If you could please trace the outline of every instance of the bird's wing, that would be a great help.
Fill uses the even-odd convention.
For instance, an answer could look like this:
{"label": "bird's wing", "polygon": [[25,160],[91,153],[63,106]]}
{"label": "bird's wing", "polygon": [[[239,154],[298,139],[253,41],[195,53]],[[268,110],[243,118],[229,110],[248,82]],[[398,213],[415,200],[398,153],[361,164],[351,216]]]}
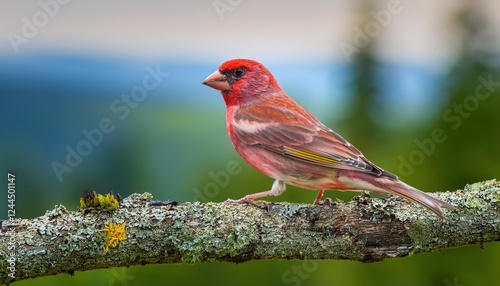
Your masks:
{"label": "bird's wing", "polygon": [[235,134],[245,144],[257,146],[303,162],[331,168],[360,171],[378,176],[382,175],[395,178],[396,176],[384,170],[367,160],[360,151],[339,135],[321,123],[306,111],[301,108],[299,113],[290,111],[290,109],[277,106],[242,106],[234,115],[232,126]]}

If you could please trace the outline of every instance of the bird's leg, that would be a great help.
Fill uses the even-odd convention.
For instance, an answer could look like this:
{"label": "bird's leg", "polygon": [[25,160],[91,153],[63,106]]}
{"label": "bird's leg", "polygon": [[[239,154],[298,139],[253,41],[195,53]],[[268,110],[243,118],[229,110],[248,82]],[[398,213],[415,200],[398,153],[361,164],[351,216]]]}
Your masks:
{"label": "bird's leg", "polygon": [[313,203],[314,205],[318,205],[321,204],[322,201],[321,200],[323,196],[324,192],[324,190],[320,190],[316,198]]}
{"label": "bird's leg", "polygon": [[286,188],[286,184],[283,181],[279,180],[275,180],[272,186],[271,190],[266,191],[252,194],[246,196],[242,198],[237,200],[229,199],[226,200],[226,203],[253,203],[254,199],[261,198],[269,196],[278,196],[284,192]]}
{"label": "bird's leg", "polygon": [[330,206],[332,203],[332,202],[331,198],[326,198],[325,200],[321,200],[323,196],[324,192],[324,190],[320,190],[316,198],[313,203],[313,205],[326,205]]}

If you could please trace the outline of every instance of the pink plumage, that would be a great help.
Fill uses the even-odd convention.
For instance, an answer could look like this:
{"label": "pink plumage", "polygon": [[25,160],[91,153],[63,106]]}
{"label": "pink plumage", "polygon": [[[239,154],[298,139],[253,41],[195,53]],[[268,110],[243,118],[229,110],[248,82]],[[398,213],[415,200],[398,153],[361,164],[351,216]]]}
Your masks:
{"label": "pink plumage", "polygon": [[445,218],[441,208],[453,210],[453,206],[416,189],[402,182],[394,175],[373,164],[355,147],[339,135],[327,127],[283,92],[272,74],[261,64],[255,61],[246,59],[234,59],[225,62],[202,83],[220,91],[227,106],[226,117],[226,127],[233,146],[243,159],[256,169],[270,177],[275,179],[271,190],[248,195],[238,200],[228,200],[229,202],[242,203],[250,202],[257,198],[281,194],[285,189],[287,184],[320,191],[314,203],[319,204],[325,190],[329,189],[358,191],[364,190],[401,196],[424,206],[442,218]]}

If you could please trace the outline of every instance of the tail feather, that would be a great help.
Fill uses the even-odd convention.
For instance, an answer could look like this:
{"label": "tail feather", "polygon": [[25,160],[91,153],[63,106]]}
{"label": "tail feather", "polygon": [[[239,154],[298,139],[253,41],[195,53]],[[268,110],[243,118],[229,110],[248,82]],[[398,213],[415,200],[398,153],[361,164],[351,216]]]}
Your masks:
{"label": "tail feather", "polygon": [[450,210],[454,210],[456,208],[450,204],[436,198],[415,188],[408,185],[398,180],[393,184],[387,186],[389,190],[398,195],[408,199],[425,207],[440,217],[440,218],[445,219],[442,208],[445,208]]}
{"label": "tail feather", "polygon": [[387,177],[377,177],[374,181],[372,177],[367,180],[361,180],[364,182],[357,181],[359,189],[362,189],[382,193],[386,193],[400,196],[419,204],[427,208],[441,218],[445,219],[442,208],[453,210],[456,208],[450,204],[440,200],[409,185],[401,181]]}

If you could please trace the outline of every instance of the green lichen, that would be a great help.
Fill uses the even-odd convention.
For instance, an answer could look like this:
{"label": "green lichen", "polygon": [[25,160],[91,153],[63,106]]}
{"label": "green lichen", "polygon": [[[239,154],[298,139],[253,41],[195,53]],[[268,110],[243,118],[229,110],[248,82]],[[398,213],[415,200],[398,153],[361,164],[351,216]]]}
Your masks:
{"label": "green lichen", "polygon": [[[426,248],[426,245],[433,239],[432,232],[432,225],[429,224],[421,221],[422,220],[416,220],[411,223],[411,224],[407,232],[410,237],[414,243],[415,247],[414,250],[418,250],[419,251]],[[411,251],[410,256],[412,253]]]}
{"label": "green lichen", "polygon": [[47,217],[52,219],[63,214],[69,213],[64,205],[55,205],[54,209],[52,210],[46,211],[46,214],[45,214]]}
{"label": "green lichen", "polygon": [[491,181],[480,182],[464,186],[464,190],[457,191],[461,196],[458,207],[470,213],[479,215],[483,213],[489,203],[495,202],[499,194],[498,187],[495,180],[489,180]]}
{"label": "green lichen", "polygon": [[[466,185],[463,190],[459,190],[449,193],[442,193],[441,196],[445,196],[447,201],[457,208],[453,211],[446,211],[447,215],[446,220],[431,220],[431,216],[424,220],[418,216],[412,219],[408,220],[408,234],[414,242],[415,246],[412,252],[421,252],[430,251],[449,246],[469,244],[488,239],[486,234],[480,230],[485,227],[484,222],[494,222],[498,215],[494,209],[500,192],[500,188],[496,180],[487,181]],[[490,227],[497,228],[497,224],[493,223]]]}
{"label": "green lichen", "polygon": [[280,216],[288,217],[290,218],[294,216],[299,213],[304,208],[310,207],[308,205],[296,204],[287,203],[283,203],[281,204],[280,204],[282,212],[279,213]]}
{"label": "green lichen", "polygon": [[225,240],[225,247],[221,248],[218,252],[222,255],[229,255],[231,258],[241,253],[241,250],[246,248],[249,245],[252,238],[252,233],[240,225],[233,225],[233,232],[228,235]]}
{"label": "green lichen", "polygon": [[[239,223],[243,218],[239,217],[235,211],[232,216],[232,220],[227,216],[223,217],[218,208],[218,205],[209,203],[204,205],[197,203],[192,204],[184,204],[183,207],[196,210],[189,215],[184,212],[184,208],[178,208],[173,215],[174,220],[172,225],[174,236],[170,237],[172,243],[182,256],[182,261],[188,263],[214,259],[225,256],[233,257],[241,253],[250,243],[256,237],[256,233],[253,229],[246,227],[244,223]],[[233,207],[227,209],[235,209]]]}

